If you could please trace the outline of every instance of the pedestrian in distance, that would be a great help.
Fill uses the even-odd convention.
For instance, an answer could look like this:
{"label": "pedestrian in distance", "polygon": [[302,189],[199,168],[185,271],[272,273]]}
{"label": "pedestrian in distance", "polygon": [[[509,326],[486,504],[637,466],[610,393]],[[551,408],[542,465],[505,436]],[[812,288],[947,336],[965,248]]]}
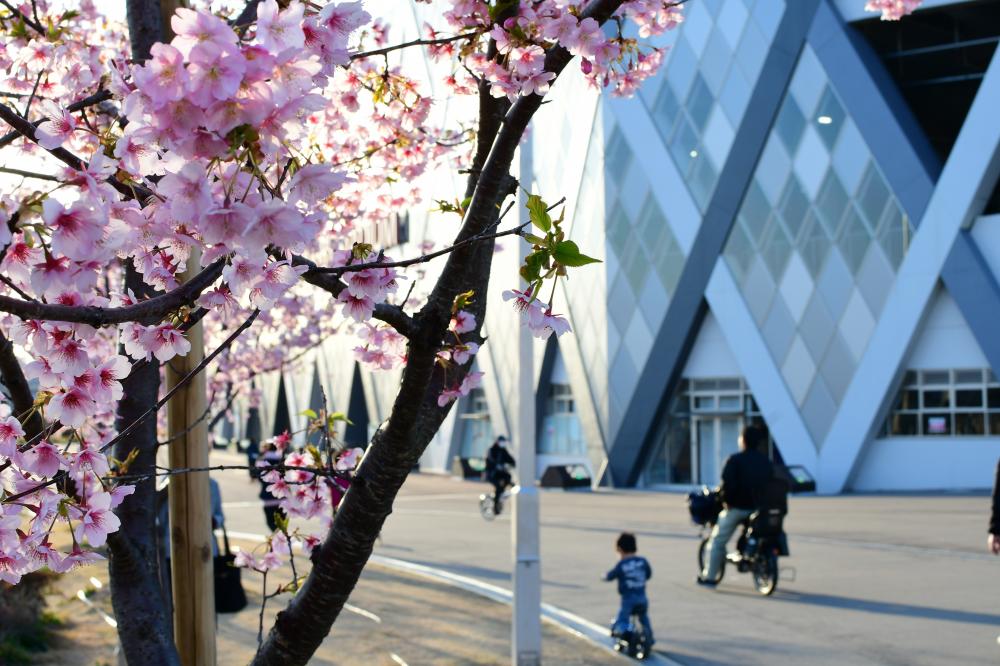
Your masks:
{"label": "pedestrian in distance", "polygon": [[654,642],[652,629],[648,617],[648,599],[646,593],[646,582],[652,577],[652,570],[648,561],[637,553],[637,542],[634,534],[622,532],[616,542],[616,551],[619,556],[619,562],[604,577],[605,581],[617,580],[618,590],[620,597],[620,607],[611,630],[613,637],[623,637],[630,628],[630,618],[634,615],[638,615],[645,633],[647,650]]}
{"label": "pedestrian in distance", "polygon": [[989,551],[996,555],[1000,555],[1000,459],[998,461],[992,496],[992,505],[987,544]]}
{"label": "pedestrian in distance", "polygon": [[512,484],[512,477],[506,467],[516,465],[514,459],[506,448],[507,438],[501,434],[487,451],[485,462],[485,471],[486,479],[494,486],[494,514],[499,515],[502,509],[502,499],[504,491]]}
{"label": "pedestrian in distance", "polygon": [[709,562],[696,581],[700,585],[715,587],[726,556],[727,545],[736,529],[759,507],[768,484],[774,476],[773,466],[764,451],[766,436],[764,430],[758,426],[748,425],[743,430],[739,439],[739,452],[729,457],[724,464],[719,492],[723,508],[712,531]]}

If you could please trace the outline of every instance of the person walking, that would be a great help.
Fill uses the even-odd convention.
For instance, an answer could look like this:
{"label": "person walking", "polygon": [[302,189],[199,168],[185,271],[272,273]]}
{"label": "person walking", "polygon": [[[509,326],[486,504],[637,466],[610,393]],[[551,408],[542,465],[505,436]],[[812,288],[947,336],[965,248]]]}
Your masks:
{"label": "person walking", "polygon": [[748,425],[743,430],[739,440],[739,452],[729,457],[724,464],[719,492],[723,507],[711,535],[709,563],[696,580],[699,585],[715,588],[725,559],[728,542],[739,525],[749,517],[758,507],[768,482],[773,478],[773,465],[763,451],[766,441],[765,433],[759,426]]}

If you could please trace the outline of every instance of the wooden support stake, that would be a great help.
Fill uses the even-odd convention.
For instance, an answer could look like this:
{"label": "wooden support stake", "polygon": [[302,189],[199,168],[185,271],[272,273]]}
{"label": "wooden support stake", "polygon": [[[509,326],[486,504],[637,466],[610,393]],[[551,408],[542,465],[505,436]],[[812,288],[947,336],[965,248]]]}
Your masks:
{"label": "wooden support stake", "polygon": [[[174,612],[174,637],[183,666],[216,666],[215,638],[216,628],[212,545],[211,504],[208,472],[173,475],[169,484],[171,575]],[[206,376],[202,371],[174,396],[168,404],[169,464],[172,469],[209,466],[207,423],[203,420],[192,426],[206,411]],[[186,356],[173,358],[166,364],[167,385],[172,388],[205,357],[202,324],[198,323],[186,333],[192,349]],[[195,250],[189,259],[185,280],[197,272],[201,254]]]}

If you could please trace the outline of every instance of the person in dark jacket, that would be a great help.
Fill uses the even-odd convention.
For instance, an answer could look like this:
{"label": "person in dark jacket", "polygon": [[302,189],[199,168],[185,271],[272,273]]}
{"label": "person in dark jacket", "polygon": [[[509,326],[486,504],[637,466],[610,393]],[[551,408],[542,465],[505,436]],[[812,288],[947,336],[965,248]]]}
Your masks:
{"label": "person in dark jacket", "polygon": [[512,479],[511,475],[507,470],[507,466],[515,466],[515,460],[507,450],[505,446],[507,439],[501,434],[487,451],[485,462],[485,472],[487,481],[494,486],[494,514],[499,515],[502,509],[502,496],[507,487],[511,485]]}
{"label": "person in dark jacket", "polygon": [[720,570],[724,562],[728,542],[739,525],[744,521],[759,507],[761,497],[774,474],[772,463],[763,451],[767,437],[761,427],[749,425],[744,428],[739,441],[739,452],[729,457],[724,464],[719,492],[724,508],[720,514],[711,534],[709,563],[697,579],[698,584],[712,587],[716,585]]}
{"label": "person in dark jacket", "polygon": [[998,462],[992,496],[992,505],[991,516],[989,525],[988,548],[993,554],[1000,555],[1000,459]]}

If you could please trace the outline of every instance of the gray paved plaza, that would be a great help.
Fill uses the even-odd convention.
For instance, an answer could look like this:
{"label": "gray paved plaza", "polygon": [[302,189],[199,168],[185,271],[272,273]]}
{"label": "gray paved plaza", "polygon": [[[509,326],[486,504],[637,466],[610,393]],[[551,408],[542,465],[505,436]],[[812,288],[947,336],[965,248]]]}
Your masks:
{"label": "gray paved plaza", "polygon": [[[923,665],[1000,663],[1000,559],[985,554],[987,496],[876,496],[792,497],[787,525],[792,557],[782,560],[782,578],[775,596],[763,599],[754,592],[749,576],[730,571],[715,592],[695,586],[697,530],[689,521],[683,495],[632,491],[588,492],[543,492],[542,497],[543,600],[602,624],[616,611],[616,590],[599,578],[614,562],[613,542],[619,530],[628,529],[638,534],[640,550],[655,568],[650,586],[651,614],[659,648],[679,662],[693,665],[754,664],[878,664]],[[485,486],[431,475],[413,475],[406,484],[375,552],[454,571],[508,588],[511,565],[509,522],[506,515],[488,524],[477,513],[476,498]],[[257,487],[240,474],[220,476],[230,529],[263,531],[263,516],[255,501]]]}

